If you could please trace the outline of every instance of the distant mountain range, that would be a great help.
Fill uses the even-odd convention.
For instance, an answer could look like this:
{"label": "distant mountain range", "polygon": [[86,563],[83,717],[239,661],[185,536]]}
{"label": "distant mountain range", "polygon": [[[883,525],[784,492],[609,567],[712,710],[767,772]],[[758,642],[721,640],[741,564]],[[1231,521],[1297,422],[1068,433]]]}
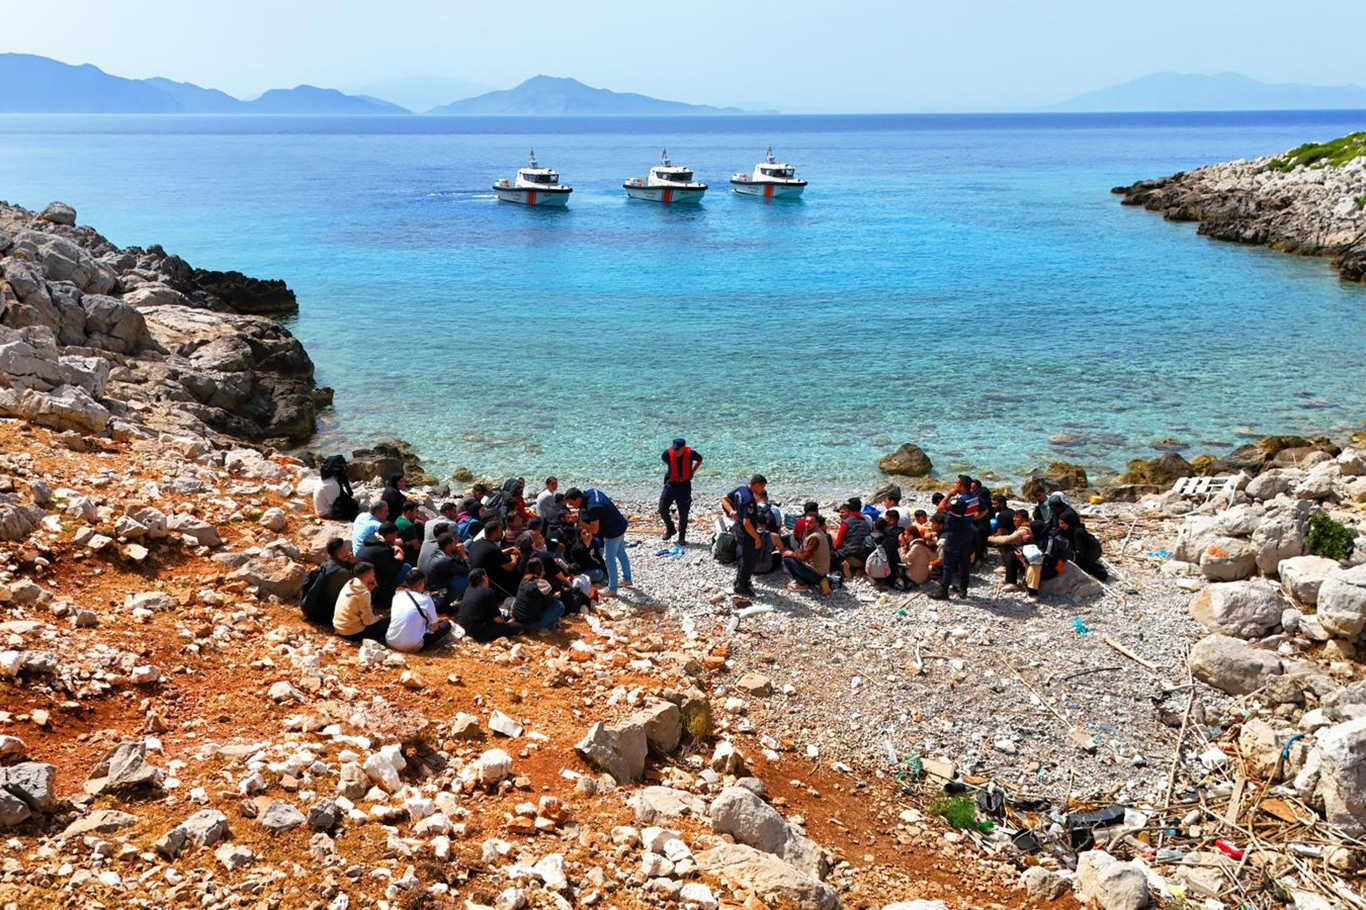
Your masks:
{"label": "distant mountain range", "polygon": [[434,108],[428,112],[433,115],[492,116],[635,116],[710,115],[747,113],[738,108],[723,108],[658,99],[635,93],[623,93],[587,86],[575,79],[537,75],[511,89],[494,91]]}
{"label": "distant mountain range", "polygon": [[0,113],[131,113],[154,114],[351,114],[406,114],[410,111],[390,102],[302,84],[292,89],[272,89],[255,100],[244,101],[218,90],[161,78],[135,80],[111,75],[92,65],[71,65],[40,56],[21,54],[0,54],[0,85],[12,89],[0,92]]}
{"label": "distant mountain range", "polygon": [[343,88],[347,93],[383,99],[400,105],[414,112],[424,112],[436,107],[491,91],[492,86],[454,78],[425,75],[415,75],[372,82]]}
{"label": "distant mountain range", "polygon": [[1127,112],[1132,111],[1190,111],[1366,109],[1366,89],[1356,85],[1322,86],[1288,83],[1277,84],[1262,82],[1238,73],[1228,72],[1211,75],[1164,72],[1152,74],[1121,84],[1087,92],[1047,109],[1061,111]]}

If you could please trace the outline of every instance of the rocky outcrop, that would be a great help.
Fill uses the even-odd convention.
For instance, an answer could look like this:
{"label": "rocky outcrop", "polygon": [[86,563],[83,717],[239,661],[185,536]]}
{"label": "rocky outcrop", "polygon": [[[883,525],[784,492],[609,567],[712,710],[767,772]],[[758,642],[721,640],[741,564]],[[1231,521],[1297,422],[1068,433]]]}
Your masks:
{"label": "rocky outcrop", "polygon": [[880,458],[877,464],[880,470],[888,474],[916,477],[928,476],[934,467],[926,453],[917,445],[905,443],[896,450]]}
{"label": "rocky outcrop", "polygon": [[1141,206],[1174,221],[1197,221],[1200,234],[1223,240],[1262,245],[1287,252],[1331,257],[1343,279],[1366,281],[1366,211],[1358,201],[1366,196],[1366,159],[1358,158],[1340,166],[1303,165],[1284,170],[1286,159],[1267,157],[1212,165],[1163,178],[1115,188],[1113,192],[1123,195],[1123,204]]}
{"label": "rocky outcrop", "polygon": [[150,436],[160,432],[261,441],[279,438],[300,441],[312,436],[317,410],[327,397],[314,387],[314,365],[298,341],[281,325],[263,315],[292,311],[298,304],[282,281],[253,279],[240,273],[197,270],[160,247],[119,249],[89,227],[77,227],[74,209],[55,202],[40,215],[0,202],[0,415],[90,435]]}

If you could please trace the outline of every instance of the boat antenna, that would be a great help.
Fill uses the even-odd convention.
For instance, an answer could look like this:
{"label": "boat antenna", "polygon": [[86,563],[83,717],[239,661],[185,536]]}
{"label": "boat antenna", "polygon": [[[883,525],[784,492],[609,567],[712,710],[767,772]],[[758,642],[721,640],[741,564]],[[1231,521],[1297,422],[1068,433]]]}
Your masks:
{"label": "boat antenna", "polygon": [[667,149],[663,149],[661,156],[661,165],[666,167],[671,166],[670,163],[667,152]]}
{"label": "boat antenna", "polygon": [[533,169],[538,167],[534,154],[534,149],[529,151],[528,163],[528,167]]}
{"label": "boat antenna", "polygon": [[767,163],[772,164],[776,163],[772,150],[771,146],[769,146],[766,153],[766,159]]}

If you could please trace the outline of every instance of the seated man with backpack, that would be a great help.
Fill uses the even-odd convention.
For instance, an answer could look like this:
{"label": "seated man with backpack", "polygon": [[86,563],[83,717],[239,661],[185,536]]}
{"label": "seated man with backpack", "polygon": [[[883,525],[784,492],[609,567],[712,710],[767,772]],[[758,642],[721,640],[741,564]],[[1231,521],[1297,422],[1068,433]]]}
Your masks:
{"label": "seated man with backpack", "polygon": [[456,622],[465,630],[467,636],[477,642],[486,643],[504,637],[510,637],[525,631],[520,623],[507,620],[502,613],[499,605],[502,598],[490,587],[488,574],[485,570],[477,568],[470,571],[468,587],[460,603]]}
{"label": "seated man with backpack", "polygon": [[317,517],[341,521],[354,521],[360,510],[352,490],[347,471],[347,463],[342,455],[333,455],[323,460],[320,467],[320,476],[313,493],[313,507]]}
{"label": "seated man with backpack", "polygon": [[854,571],[861,569],[867,553],[866,542],[873,528],[862,512],[862,503],[855,498],[839,507],[841,523],[834,540],[835,558],[845,579],[851,577]]}
{"label": "seated man with backpack", "polygon": [[375,614],[370,594],[377,584],[373,565],[365,562],[357,562],[353,569],[353,577],[343,587],[336,604],[333,617],[333,630],[341,637],[358,642],[364,639],[383,641],[388,631],[389,619],[387,614]]}
{"label": "seated man with backpack", "polygon": [[864,561],[864,572],[874,583],[877,588],[887,586],[900,590],[902,571],[900,561],[899,538],[897,526],[884,517],[879,517],[874,522],[873,530],[868,539],[867,555]]}
{"label": "seated man with backpack", "polygon": [[338,537],[328,539],[326,546],[327,560],[309,573],[300,595],[300,606],[306,621],[319,625],[331,626],[335,607],[342,588],[352,579],[352,568],[356,561],[348,540]]}
{"label": "seated man with backpack", "polygon": [[388,647],[397,651],[412,653],[430,649],[448,636],[452,627],[450,622],[439,619],[433,601],[425,592],[425,575],[419,570],[413,570],[407,577],[395,596],[385,640]]}

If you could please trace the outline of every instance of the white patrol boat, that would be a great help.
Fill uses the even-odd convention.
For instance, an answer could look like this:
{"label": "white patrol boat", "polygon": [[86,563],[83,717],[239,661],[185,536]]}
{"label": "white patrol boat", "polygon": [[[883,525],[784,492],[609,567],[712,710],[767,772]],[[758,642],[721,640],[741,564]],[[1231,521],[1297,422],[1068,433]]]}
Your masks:
{"label": "white patrol boat", "polygon": [[699,203],[707,189],[707,185],[693,180],[694,174],[689,168],[671,164],[666,150],[663,150],[660,165],[651,168],[648,176],[644,178],[630,178],[622,184],[629,197],[668,204]]}
{"label": "white patrol boat", "polygon": [[751,174],[737,173],[730,181],[736,193],[762,197],[766,199],[779,198],[791,198],[800,196],[807,185],[807,181],[795,178],[795,167],[776,160],[770,147],[767,151],[765,161],[756,165]]}
{"label": "white patrol boat", "polygon": [[532,150],[529,155],[527,166],[518,170],[514,179],[501,178],[492,187],[499,200],[522,205],[564,207],[573,188],[559,184],[559,174],[553,170],[539,166]]}

